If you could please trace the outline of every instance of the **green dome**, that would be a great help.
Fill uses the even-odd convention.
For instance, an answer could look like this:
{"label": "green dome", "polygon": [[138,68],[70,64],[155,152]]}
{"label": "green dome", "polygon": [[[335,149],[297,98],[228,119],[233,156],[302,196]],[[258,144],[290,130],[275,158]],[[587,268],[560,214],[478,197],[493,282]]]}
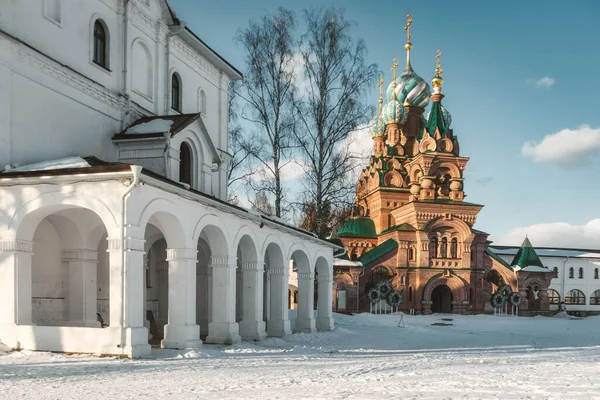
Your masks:
{"label": "green dome", "polygon": [[366,237],[373,238],[377,237],[375,226],[374,222],[369,218],[357,218],[346,221],[339,229],[338,232],[338,237],[359,237],[363,238]]}
{"label": "green dome", "polygon": [[373,138],[375,137],[384,136],[386,127],[383,117],[380,115],[376,115],[370,122],[368,127],[369,131],[369,132]]}
{"label": "green dome", "polygon": [[384,109],[383,114],[384,124],[393,124],[391,123],[400,124],[404,124],[407,118],[407,114],[406,110],[402,104],[395,99],[391,99],[387,104]]}

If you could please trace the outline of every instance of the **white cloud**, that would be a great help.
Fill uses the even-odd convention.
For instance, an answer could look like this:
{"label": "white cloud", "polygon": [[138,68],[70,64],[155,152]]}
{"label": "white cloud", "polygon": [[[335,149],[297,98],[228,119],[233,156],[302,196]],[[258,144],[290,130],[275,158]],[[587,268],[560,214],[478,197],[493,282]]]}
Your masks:
{"label": "white cloud", "polygon": [[357,181],[361,171],[366,167],[370,156],[373,152],[373,140],[368,131],[368,126],[364,125],[356,128],[355,130],[349,133],[345,143],[351,153],[360,159],[354,172],[354,176],[353,180]]}
{"label": "white cloud", "polygon": [[545,76],[545,77],[538,79],[535,83],[537,86],[546,88],[548,89],[552,87],[555,83],[556,82],[555,79]]}
{"label": "white cloud", "polygon": [[558,132],[545,136],[541,142],[529,141],[524,144],[521,151],[524,156],[531,157],[536,162],[553,162],[564,165],[580,165],[589,161],[592,157],[600,152],[600,128],[592,128],[588,125],[582,125],[576,129],[564,129]]}
{"label": "white cloud", "polygon": [[558,247],[592,249],[600,249],[600,218],[594,219],[583,225],[574,225],[562,222],[539,224],[523,227],[519,227],[512,230],[505,236],[495,242],[495,244],[502,245],[520,246],[527,235],[532,243],[536,247]]}

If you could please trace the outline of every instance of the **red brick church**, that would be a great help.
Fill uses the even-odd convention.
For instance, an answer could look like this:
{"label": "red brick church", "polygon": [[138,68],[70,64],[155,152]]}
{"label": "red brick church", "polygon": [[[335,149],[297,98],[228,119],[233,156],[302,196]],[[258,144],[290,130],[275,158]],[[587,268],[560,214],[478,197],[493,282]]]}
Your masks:
{"label": "red brick church", "polygon": [[[436,74],[432,80],[433,93],[426,81],[416,74],[411,65],[410,27],[412,20],[409,15],[407,25],[406,66],[400,76],[396,76],[397,63],[394,59],[392,82],[384,95],[380,79],[379,112],[368,125],[374,144],[373,153],[357,184],[355,205],[352,218],[338,229],[338,236],[347,250],[346,258],[335,263],[334,296],[339,311],[369,311],[375,303],[381,308],[420,313],[478,313],[519,309],[521,314],[542,313],[549,311],[547,289],[555,273],[543,266],[528,241],[510,266],[489,249],[488,234],[473,228],[482,205],[464,201],[464,172],[469,158],[461,156],[458,139],[451,128],[451,115],[442,104],[442,70],[438,50]],[[430,102],[429,112],[425,115],[425,110]]]}

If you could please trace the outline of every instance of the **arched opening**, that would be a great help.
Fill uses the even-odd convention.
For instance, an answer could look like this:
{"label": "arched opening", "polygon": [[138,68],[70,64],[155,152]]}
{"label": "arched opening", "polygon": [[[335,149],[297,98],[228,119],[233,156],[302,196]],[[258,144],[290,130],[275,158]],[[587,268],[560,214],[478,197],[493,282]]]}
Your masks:
{"label": "arched opening", "polygon": [[584,277],[584,272],[583,268],[579,268],[579,279],[583,279]]}
{"label": "arched opening", "polygon": [[599,269],[597,268],[595,268],[594,273],[594,279],[599,279]]}
{"label": "arched opening", "polygon": [[368,280],[365,285],[365,292],[373,287],[377,286],[380,282],[385,281],[389,281],[393,277],[385,266],[379,265],[381,266],[374,267],[370,272],[368,276]]}
{"label": "arched opening", "polygon": [[248,235],[243,235],[239,242],[237,249],[236,292],[236,320],[239,324],[240,336],[245,340],[263,340],[266,336],[266,326],[263,315],[263,295],[264,273],[263,264],[258,262],[256,246],[254,240]]}
{"label": "arched opening", "polygon": [[452,307],[451,303],[452,299],[452,291],[448,286],[444,285],[438,285],[433,291],[431,297],[432,304],[431,307],[432,313],[452,313]]}
{"label": "arched opening", "polygon": [[585,296],[583,292],[577,289],[571,289],[565,296],[565,304],[576,305],[585,305]]}
{"label": "arched opening", "polygon": [[430,258],[437,258],[438,245],[438,241],[436,237],[432,237],[434,238],[430,238],[429,249],[429,254]]}
{"label": "arched opening", "polygon": [[408,302],[411,303],[413,302],[413,288],[411,285],[408,290]]}
{"label": "arched opening", "polygon": [[571,267],[569,269],[569,278],[572,279],[574,278],[574,269],[575,268]]}
{"label": "arched opening", "polygon": [[441,242],[440,251],[440,257],[443,258],[447,258],[448,256],[448,242],[447,238],[442,238]]}
{"label": "arched opening", "polygon": [[[263,278],[263,318],[266,323],[268,336],[282,337],[292,332],[289,317],[287,298],[289,285],[289,265],[284,266],[284,257],[280,246],[275,243],[269,243],[266,248],[264,258],[265,270]],[[298,302],[297,295],[294,303]]]}
{"label": "arched opening", "polygon": [[415,251],[414,247],[410,246],[408,250],[408,257],[409,261],[415,261]]}
{"label": "arched opening", "polygon": [[98,19],[94,22],[93,37],[93,52],[92,61],[103,68],[108,69],[109,67],[108,60],[109,62],[108,53],[108,33],[104,22]]}
{"label": "arched opening", "polygon": [[590,305],[600,305],[600,290],[595,290],[590,297]]}
{"label": "arched opening", "polygon": [[192,153],[190,147],[187,143],[183,142],[180,147],[180,153],[179,176],[179,182],[186,183],[191,185],[192,181]]}
{"label": "arched opening", "polygon": [[317,326],[318,330],[333,330],[333,325],[332,310],[335,300],[333,297],[333,290],[332,286],[333,282],[333,272],[327,261],[324,257],[319,257],[316,262],[315,267],[316,278],[317,284],[315,289],[318,294],[316,301],[317,305]]}
{"label": "arched opening", "polygon": [[[288,309],[291,310],[297,310],[298,306],[298,287],[290,283],[288,287]],[[289,281],[292,281],[291,277]]]}
{"label": "arched opening", "polygon": [[[298,287],[299,291],[298,302],[298,308],[295,320],[295,332],[305,332],[310,333],[315,331],[316,325],[314,318],[314,291],[315,287],[314,276],[314,271],[310,264],[307,254],[302,250],[297,250],[292,253],[290,260],[297,266],[298,276]],[[291,316],[295,313],[290,313]]]}
{"label": "arched opening", "polygon": [[549,304],[552,305],[556,305],[560,304],[560,297],[559,293],[555,290],[551,289],[548,289],[548,294]]}
{"label": "arched opening", "polygon": [[131,74],[132,90],[144,97],[151,100],[153,97],[153,85],[154,81],[153,76],[153,66],[151,53],[145,43],[138,39],[132,45],[132,60],[136,60],[131,65],[132,70]]}
{"label": "arched opening", "polygon": [[493,286],[493,292],[502,286],[503,286],[507,284],[503,277],[502,276],[497,270],[493,269],[487,273],[484,279],[484,280],[492,284]]}
{"label": "arched opening", "polygon": [[182,83],[179,74],[173,72],[171,80],[171,108],[176,111],[181,112],[182,110]]}
{"label": "arched opening", "polygon": [[452,238],[450,248],[450,257],[454,259],[458,258],[458,242],[457,238]]}

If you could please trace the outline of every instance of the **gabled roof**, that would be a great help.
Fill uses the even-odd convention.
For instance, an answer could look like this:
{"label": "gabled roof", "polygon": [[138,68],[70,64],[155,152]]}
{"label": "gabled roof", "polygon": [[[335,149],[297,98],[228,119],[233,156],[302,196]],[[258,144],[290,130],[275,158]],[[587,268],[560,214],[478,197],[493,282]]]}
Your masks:
{"label": "gabled roof", "polygon": [[380,233],[381,234],[388,233],[394,231],[411,231],[409,232],[417,231],[417,229],[408,223],[403,223],[401,224],[392,226],[385,230]]}
{"label": "gabled roof", "polygon": [[511,270],[514,271],[514,270],[508,263],[495,253],[488,247],[489,248],[485,248],[484,252],[493,259],[498,262],[502,265]]}
{"label": "gabled roof", "polygon": [[525,268],[529,266],[537,266],[543,268],[545,268],[535,250],[527,237],[526,237],[521,247],[515,256],[511,264],[513,266],[517,266],[521,269]]}
{"label": "gabled roof", "polygon": [[372,249],[358,259],[363,265],[367,265],[381,257],[398,248],[398,244],[394,239],[390,239],[377,246]]}

